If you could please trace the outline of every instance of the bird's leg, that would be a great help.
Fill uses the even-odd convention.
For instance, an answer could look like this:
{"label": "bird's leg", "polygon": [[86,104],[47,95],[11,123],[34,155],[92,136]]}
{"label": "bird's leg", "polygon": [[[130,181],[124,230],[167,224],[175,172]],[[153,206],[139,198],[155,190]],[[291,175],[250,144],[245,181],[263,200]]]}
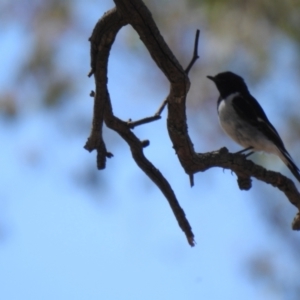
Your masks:
{"label": "bird's leg", "polygon": [[[237,152],[234,154],[241,154],[249,150],[253,149],[253,147],[251,146],[249,147],[248,147]],[[250,151],[249,153],[245,154],[245,157],[247,157],[254,153],[254,151]]]}

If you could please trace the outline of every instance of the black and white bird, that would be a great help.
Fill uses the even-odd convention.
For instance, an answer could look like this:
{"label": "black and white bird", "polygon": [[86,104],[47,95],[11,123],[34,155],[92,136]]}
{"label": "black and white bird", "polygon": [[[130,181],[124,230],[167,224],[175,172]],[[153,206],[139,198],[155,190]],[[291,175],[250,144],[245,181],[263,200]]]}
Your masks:
{"label": "black and white bird", "polygon": [[251,95],[242,77],[230,72],[225,72],[212,76],[206,76],[215,83],[220,95],[217,104],[219,119],[221,126],[225,132],[236,142],[245,148],[242,152],[250,150],[249,156],[254,151],[262,151],[277,155],[286,165],[297,179],[300,183],[300,171],[293,161],[285,147],[282,140],[273,125],[271,124],[262,108],[255,98]]}

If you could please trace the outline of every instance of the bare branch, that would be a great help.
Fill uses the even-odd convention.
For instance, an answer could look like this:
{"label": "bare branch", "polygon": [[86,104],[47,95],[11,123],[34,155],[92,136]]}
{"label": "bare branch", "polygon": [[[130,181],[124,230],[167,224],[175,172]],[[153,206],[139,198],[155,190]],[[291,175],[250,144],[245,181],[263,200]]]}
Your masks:
{"label": "bare branch", "polygon": [[161,114],[168,102],[167,103],[167,99],[165,99],[162,103],[158,110],[155,114],[155,115],[159,115],[160,117]]}
{"label": "bare branch", "polygon": [[194,174],[189,174],[190,184],[191,187],[195,186],[194,185]]}
{"label": "bare branch", "polygon": [[106,150],[102,137],[102,131],[103,119],[108,127],[118,133],[128,144],[131,150],[133,158],[137,164],[153,182],[157,185],[168,201],[180,227],[184,232],[190,245],[194,247],[194,234],[182,208],[181,208],[173,190],[168,182],[161,173],[143,154],[143,148],[149,145],[149,141],[140,141],[131,130],[132,127],[147,123],[160,118],[160,116],[156,116],[138,121],[134,122],[125,122],[114,116],[110,99],[109,93],[107,89],[107,67],[110,49],[116,35],[119,30],[126,22],[117,9],[113,9],[104,15],[101,20],[97,23],[92,35],[90,39],[91,43],[91,63],[92,71],[89,73],[94,75],[96,86],[96,92],[92,92],[90,96],[94,96],[94,113],[92,130],[85,147],[88,151],[97,150],[97,165],[99,169],[105,168],[105,158],[113,156]]}
{"label": "bare branch", "polygon": [[128,124],[130,128],[134,128],[134,127],[148,123],[161,119],[161,114],[167,104],[167,100],[164,100],[158,110],[154,115],[154,116],[144,118],[137,121],[132,122],[130,119],[128,122]]}
{"label": "bare branch", "polygon": [[155,115],[151,117],[147,117],[134,122],[130,120],[127,123],[129,127],[133,129],[134,127],[148,123],[161,119],[161,116],[157,115]]}
{"label": "bare branch", "polygon": [[185,71],[187,75],[188,73],[189,75],[189,72],[196,61],[199,57],[198,52],[198,46],[200,31],[198,28],[196,31],[196,33],[194,46],[194,50],[192,59]]}
{"label": "bare branch", "polygon": [[89,40],[91,43],[91,71],[88,75],[95,74],[98,70],[97,77],[95,75],[96,93],[94,93],[94,113],[91,133],[84,147],[86,150],[90,151],[97,150],[97,165],[98,169],[105,169],[106,157],[112,157],[111,153],[107,152],[105,144],[102,137],[102,129],[104,117],[104,109],[107,97],[106,87],[107,83],[107,65],[109,53],[117,33],[123,26],[127,24],[124,19],[122,19],[115,8],[106,13],[97,23]]}
{"label": "bare branch", "polygon": [[[168,104],[167,126],[170,138],[179,160],[184,170],[189,175],[191,187],[194,183],[193,175],[198,172],[203,172],[213,167],[218,167],[228,169],[234,172],[237,176],[238,187],[242,190],[250,190],[252,182],[251,178],[253,177],[277,188],[283,192],[289,200],[299,210],[291,226],[295,230],[300,230],[300,195],[293,182],[279,173],[269,171],[255,164],[240,153],[232,154],[225,147],[217,151],[206,153],[196,153],[188,133],[186,118],[186,98],[190,85],[188,74],[198,57],[198,49],[199,29],[196,33],[193,57],[185,71],[172,52],[166,44],[153,20],[150,12],[141,0],[114,0],[116,7],[105,14],[97,23],[90,38],[91,46],[91,70],[89,74],[95,76],[96,92],[91,94],[94,98],[94,113],[92,130],[85,147],[88,151],[97,150],[97,164],[99,169],[105,168],[106,157],[112,157],[111,153],[107,152],[102,136],[103,120],[108,127],[117,132],[129,145],[133,158],[137,164],[152,181],[157,185],[168,201],[181,228],[184,232],[190,245],[194,246],[194,235],[182,209],[169,183],[160,172],[144,155],[143,148],[149,145],[149,141],[140,141],[131,130],[136,126],[148,123],[159,119],[164,108]],[[116,36],[121,27],[129,23],[139,35],[154,61],[168,79],[170,83],[170,92],[155,115],[133,122],[125,122],[114,116],[107,86],[107,67],[110,50]]]}

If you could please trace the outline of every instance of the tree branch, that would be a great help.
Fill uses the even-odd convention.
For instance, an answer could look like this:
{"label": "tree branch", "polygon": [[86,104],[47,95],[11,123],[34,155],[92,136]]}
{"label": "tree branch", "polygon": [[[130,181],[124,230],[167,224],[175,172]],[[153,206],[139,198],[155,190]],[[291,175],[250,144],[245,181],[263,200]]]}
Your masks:
{"label": "tree branch", "polygon": [[[93,124],[90,136],[87,141],[85,147],[88,151],[97,150],[97,165],[99,169],[105,168],[105,158],[112,155],[106,151],[104,142],[102,138],[102,131],[103,121],[111,129],[117,132],[128,144],[131,150],[133,158],[137,164],[145,173],[158,187],[162,192],[168,201],[180,227],[184,232],[190,245],[194,247],[194,234],[182,208],[181,208],[173,190],[168,182],[161,173],[143,154],[143,148],[150,143],[140,141],[129,128],[146,123],[149,120],[141,120],[138,122],[125,122],[114,116],[107,86],[107,68],[110,49],[114,41],[116,35],[121,28],[126,22],[117,9],[113,9],[108,12],[98,21],[90,39],[91,45],[91,65],[92,71],[88,74],[94,74],[96,86],[96,92],[91,94],[94,98],[94,109]],[[160,118],[158,115],[156,119]]]}
{"label": "tree branch", "polygon": [[189,75],[189,72],[196,61],[199,57],[198,52],[198,46],[199,40],[200,30],[197,29],[196,32],[195,40],[194,45],[194,50],[192,59],[185,71],[187,75],[188,73]]}
{"label": "tree branch", "polygon": [[[97,23],[90,38],[91,46],[91,71],[89,75],[95,74],[96,93],[94,95],[94,113],[92,130],[85,147],[89,151],[96,149],[98,154],[97,164],[99,169],[105,168],[106,157],[112,157],[111,153],[107,152],[102,136],[103,120],[108,127],[117,132],[129,145],[133,158],[137,164],[158,187],[167,199],[182,230],[184,231],[190,245],[194,245],[194,235],[182,209],[179,204],[171,187],[164,177],[143,154],[143,147],[147,146],[149,142],[142,142],[135,136],[131,130],[134,126],[145,124],[159,119],[162,111],[167,104],[168,108],[167,126],[169,135],[181,165],[190,178],[191,185],[193,185],[193,174],[206,171],[214,166],[231,170],[237,175],[239,188],[248,191],[251,187],[251,176],[273,186],[282,191],[293,205],[300,211],[300,195],[293,182],[279,173],[268,171],[250,161],[242,154],[232,154],[225,148],[209,153],[196,153],[188,133],[186,118],[186,98],[190,85],[188,74],[191,68],[198,57],[198,46],[199,30],[196,34],[193,57],[188,67],[184,70],[163,39],[148,9],[141,0],[114,0],[116,7],[105,14]],[[107,86],[107,67],[110,50],[116,36],[121,27],[129,23],[138,34],[155,62],[170,82],[170,91],[168,96],[154,116],[133,122],[125,122],[114,116]],[[292,225],[294,230],[300,230],[300,215],[298,211]]]}
{"label": "tree branch", "polygon": [[86,150],[90,151],[97,150],[97,165],[98,169],[104,169],[106,164],[106,157],[110,158],[113,155],[107,151],[102,135],[102,131],[104,116],[104,109],[107,98],[107,71],[108,57],[117,32],[125,25],[128,23],[118,13],[116,7],[104,14],[104,15],[97,23],[89,40],[91,43],[91,70],[88,76],[95,75],[96,93],[94,93],[94,113],[92,127],[90,135],[84,147]]}

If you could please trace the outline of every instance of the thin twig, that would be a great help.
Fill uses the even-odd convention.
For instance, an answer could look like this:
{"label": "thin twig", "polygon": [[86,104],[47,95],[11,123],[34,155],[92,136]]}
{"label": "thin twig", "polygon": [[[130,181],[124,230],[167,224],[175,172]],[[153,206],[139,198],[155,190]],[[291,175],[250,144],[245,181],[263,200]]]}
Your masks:
{"label": "thin twig", "polygon": [[134,127],[148,123],[161,119],[161,116],[157,115],[155,115],[151,117],[148,117],[141,119],[137,121],[133,121],[129,120],[127,123],[129,127],[133,129]]}
{"label": "thin twig", "polygon": [[160,116],[161,114],[168,102],[166,98],[162,103],[158,110],[155,114],[155,115]]}
{"label": "thin twig", "polygon": [[[157,111],[153,117],[149,117],[142,119],[141,120],[129,123],[130,127],[132,128],[136,126],[144,124],[158,120],[161,118],[157,118],[155,117],[160,116],[168,102],[166,98],[162,103]],[[198,48],[200,31],[198,28],[196,31],[194,46],[194,50],[192,59],[185,71],[186,74],[188,74],[194,64],[199,57],[198,52]]]}
{"label": "thin twig", "polygon": [[131,121],[130,119],[127,123],[129,127],[133,129],[134,127],[148,123],[161,119],[161,114],[168,102],[167,103],[167,99],[165,100],[164,100],[158,110],[154,115],[154,116],[148,117],[135,121]]}
{"label": "thin twig", "polygon": [[194,64],[199,57],[198,52],[198,44],[200,32],[199,28],[198,30],[197,28],[196,33],[194,47],[194,49],[193,56],[191,61],[185,70],[186,74],[188,74]]}
{"label": "thin twig", "polygon": [[[192,59],[185,71],[186,74],[188,75],[189,72],[196,61],[199,57],[198,53],[198,49],[199,39],[200,31],[198,28],[196,31],[194,46],[194,50]],[[168,102],[167,103],[167,99],[165,99],[161,105],[158,110],[155,114],[156,115],[161,115],[161,114]]]}

